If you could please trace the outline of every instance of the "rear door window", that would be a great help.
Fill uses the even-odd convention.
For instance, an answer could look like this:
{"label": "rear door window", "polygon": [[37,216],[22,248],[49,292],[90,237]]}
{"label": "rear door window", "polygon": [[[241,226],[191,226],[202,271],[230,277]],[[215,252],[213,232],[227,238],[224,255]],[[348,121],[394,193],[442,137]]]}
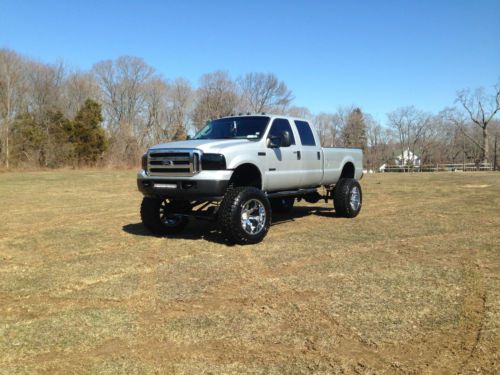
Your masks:
{"label": "rear door window", "polygon": [[301,142],[303,146],[316,146],[316,143],[311,129],[309,124],[305,121],[295,121]]}

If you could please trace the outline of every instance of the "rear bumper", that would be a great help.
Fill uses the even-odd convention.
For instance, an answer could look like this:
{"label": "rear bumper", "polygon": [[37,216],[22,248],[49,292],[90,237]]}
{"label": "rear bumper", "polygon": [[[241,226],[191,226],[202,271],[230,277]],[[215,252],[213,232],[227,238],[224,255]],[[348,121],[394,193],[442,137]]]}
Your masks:
{"label": "rear bumper", "polygon": [[192,200],[220,200],[224,195],[229,184],[229,179],[233,171],[215,171],[203,174],[200,179],[178,177],[178,178],[171,177],[165,178],[148,176],[142,169],[137,176],[137,182],[138,190],[144,195],[150,197],[173,198],[178,198]]}

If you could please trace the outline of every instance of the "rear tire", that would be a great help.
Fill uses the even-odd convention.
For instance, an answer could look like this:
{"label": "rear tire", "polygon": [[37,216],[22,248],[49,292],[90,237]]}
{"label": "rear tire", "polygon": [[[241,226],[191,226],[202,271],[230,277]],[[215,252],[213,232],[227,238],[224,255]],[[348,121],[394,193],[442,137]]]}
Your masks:
{"label": "rear tire", "polygon": [[271,208],[269,200],[261,190],[253,187],[237,187],[228,189],[220,205],[218,213],[218,221],[223,234],[230,242],[243,245],[246,244],[254,244],[260,242],[266,236],[270,226],[271,220]]}
{"label": "rear tire", "polygon": [[358,181],[352,178],[341,178],[337,183],[335,187],[333,196],[334,200],[334,207],[338,216],[349,218],[354,218],[359,214],[362,204],[362,193],[360,185]]}
{"label": "rear tire", "polygon": [[143,225],[152,233],[159,236],[171,235],[180,233],[185,227],[189,221],[187,217],[178,215],[178,213],[186,213],[191,210],[191,206],[188,201],[179,201],[156,198],[144,197],[141,206],[140,212]]}
{"label": "rear tire", "polygon": [[273,213],[274,212],[283,213],[287,213],[291,211],[293,209],[294,201],[295,203],[295,198],[291,197],[285,197],[281,198],[274,198],[270,200],[271,205]]}

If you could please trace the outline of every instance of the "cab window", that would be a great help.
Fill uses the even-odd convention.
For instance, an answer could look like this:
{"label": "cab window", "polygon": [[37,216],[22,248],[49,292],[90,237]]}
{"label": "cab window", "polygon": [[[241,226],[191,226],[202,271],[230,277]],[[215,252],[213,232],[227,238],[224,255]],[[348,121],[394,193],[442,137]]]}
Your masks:
{"label": "cab window", "polygon": [[315,139],[309,124],[305,121],[295,121],[301,142],[302,146],[316,146]]}
{"label": "cab window", "polygon": [[295,141],[291,126],[290,125],[289,121],[285,119],[278,119],[280,118],[273,120],[272,126],[269,132],[268,137],[268,138],[275,137],[281,137],[284,131],[288,131],[290,135],[290,137],[291,145],[295,145]]}

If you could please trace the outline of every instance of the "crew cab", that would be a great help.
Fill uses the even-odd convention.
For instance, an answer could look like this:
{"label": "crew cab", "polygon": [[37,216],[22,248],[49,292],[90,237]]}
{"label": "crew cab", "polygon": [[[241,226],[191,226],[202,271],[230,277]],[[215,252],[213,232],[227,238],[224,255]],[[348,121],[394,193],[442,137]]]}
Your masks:
{"label": "crew cab", "polygon": [[[137,177],[138,188],[144,196],[141,206],[141,219],[146,228],[156,235],[169,235],[178,233],[184,229],[190,217],[216,220],[225,236],[230,242],[242,244],[256,243],[262,240],[269,231],[272,211],[285,212],[292,210],[295,200],[303,199],[311,203],[332,198],[337,215],[352,218],[359,214],[362,203],[362,191],[358,181],[362,176],[362,150],[349,148],[322,148],[316,131],[307,120],[293,117],[263,114],[255,115],[248,114],[220,118],[209,122],[191,139],[160,144],[150,148],[142,157],[142,168]],[[323,195],[317,190],[325,187]]]}

